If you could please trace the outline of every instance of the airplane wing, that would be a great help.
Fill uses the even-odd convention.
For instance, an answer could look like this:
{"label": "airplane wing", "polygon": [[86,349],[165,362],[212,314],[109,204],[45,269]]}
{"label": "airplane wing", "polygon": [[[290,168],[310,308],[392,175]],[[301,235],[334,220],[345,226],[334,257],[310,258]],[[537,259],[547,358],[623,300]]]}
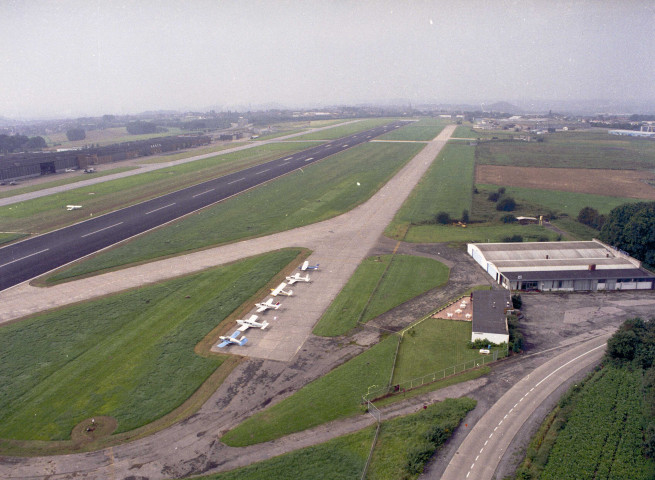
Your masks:
{"label": "airplane wing", "polygon": [[305,261],[300,268],[300,270],[304,271],[308,268],[309,264],[309,262],[307,261]]}
{"label": "airplane wing", "polygon": [[242,346],[246,344],[247,343],[247,339],[246,337],[242,337],[241,341],[239,342],[239,346]]}
{"label": "airplane wing", "polygon": [[251,315],[249,319],[248,320],[248,321],[255,322],[256,322],[259,317],[258,316],[253,314],[254,315]]}
{"label": "airplane wing", "polygon": [[225,340],[216,346],[219,348],[223,348],[231,343],[231,342]]}
{"label": "airplane wing", "polygon": [[271,295],[274,296],[278,295],[286,286],[286,283],[282,282],[279,286],[272,290]]}
{"label": "airplane wing", "polygon": [[237,330],[230,335],[230,338],[236,339],[241,333],[241,331]]}
{"label": "airplane wing", "polygon": [[264,312],[264,311],[269,307],[263,304],[259,306],[256,311],[258,313]]}
{"label": "airplane wing", "polygon": [[243,323],[238,329],[239,332],[245,332],[249,327],[250,329],[250,325]]}
{"label": "airplane wing", "polygon": [[288,283],[288,285],[292,285],[297,282],[297,278],[293,277],[286,277],[286,279]]}

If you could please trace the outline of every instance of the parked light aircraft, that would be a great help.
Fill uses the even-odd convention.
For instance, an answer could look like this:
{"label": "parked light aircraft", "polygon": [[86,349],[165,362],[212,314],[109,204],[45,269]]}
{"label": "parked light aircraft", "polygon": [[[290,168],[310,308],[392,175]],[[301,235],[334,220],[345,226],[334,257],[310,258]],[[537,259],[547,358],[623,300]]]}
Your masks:
{"label": "parked light aircraft", "polygon": [[251,315],[249,319],[243,320],[237,320],[237,322],[240,326],[238,330],[241,331],[245,331],[249,328],[257,328],[264,329],[270,324],[265,321],[261,322],[257,322],[258,316],[256,315]]}
{"label": "parked light aircraft", "polygon": [[69,211],[80,209],[83,207],[80,205],[67,205],[66,208]]}
{"label": "parked light aircraft", "polygon": [[292,276],[287,276],[286,279],[289,285],[293,285],[295,283],[299,281],[309,282],[310,280],[308,273],[305,277],[303,277],[298,273],[297,273]]}
{"label": "parked light aircraft", "polygon": [[255,305],[257,308],[256,312],[259,313],[263,312],[270,308],[277,310],[281,306],[280,302],[277,302],[273,303],[273,299],[269,298],[266,302],[260,303],[256,303]]}
{"label": "parked light aircraft", "polygon": [[284,288],[285,288],[287,284],[283,282],[279,286],[274,289],[272,289],[271,294],[272,296],[283,295],[291,296],[293,292],[292,290],[285,291]]}
{"label": "parked light aircraft", "polygon": [[313,265],[309,265],[309,263],[310,262],[306,261],[298,268],[302,271],[311,270],[318,270],[319,268],[319,264]]}
{"label": "parked light aircraft", "polygon": [[239,340],[238,336],[242,333],[240,330],[236,330],[232,335],[228,336],[222,336],[218,337],[223,341],[217,347],[222,348],[230,344],[235,344],[241,346],[247,343],[247,339],[244,335]]}

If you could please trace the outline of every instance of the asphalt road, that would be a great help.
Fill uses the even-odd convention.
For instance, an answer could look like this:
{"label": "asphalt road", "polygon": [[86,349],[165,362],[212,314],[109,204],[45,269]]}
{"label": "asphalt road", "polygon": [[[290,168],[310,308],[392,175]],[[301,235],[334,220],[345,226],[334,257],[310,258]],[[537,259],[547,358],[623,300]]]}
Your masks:
{"label": "asphalt road", "polygon": [[408,122],[399,121],[345,137],[281,158],[190,187],[55,231],[19,242],[0,249],[0,291],[28,280],[122,241],[201,209],[310,164],[370,140]]}

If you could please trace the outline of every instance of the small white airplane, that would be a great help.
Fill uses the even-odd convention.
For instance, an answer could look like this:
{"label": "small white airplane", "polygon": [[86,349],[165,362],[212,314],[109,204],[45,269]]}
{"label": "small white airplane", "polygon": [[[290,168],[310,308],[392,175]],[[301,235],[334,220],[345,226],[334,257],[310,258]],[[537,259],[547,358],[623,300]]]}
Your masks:
{"label": "small white airplane", "polygon": [[67,205],[66,208],[69,211],[80,209],[83,207],[80,205]]}
{"label": "small white airplane", "polygon": [[263,312],[270,308],[277,310],[281,306],[280,302],[276,302],[274,303],[272,298],[269,298],[266,302],[260,303],[256,303],[255,305],[257,308],[256,312],[259,313]]}
{"label": "small white airplane", "polygon": [[245,331],[249,328],[257,328],[264,329],[270,324],[265,321],[261,322],[257,322],[258,316],[256,315],[251,315],[249,319],[243,320],[237,320],[237,322],[240,326],[238,330],[241,331]]}
{"label": "small white airplane", "polygon": [[237,329],[232,335],[228,336],[222,336],[218,337],[223,341],[217,345],[219,348],[223,348],[228,345],[233,344],[237,345],[242,346],[247,343],[247,338],[243,335],[239,340],[239,336],[243,332]]}
{"label": "small white airplane", "polygon": [[287,284],[283,282],[277,287],[271,291],[271,296],[283,295],[290,296],[294,293],[292,290],[285,291],[284,288],[285,288]]}
{"label": "small white airplane", "polygon": [[319,268],[319,264],[313,265],[309,265],[309,263],[310,262],[306,261],[298,268],[302,271],[313,270],[318,270]]}
{"label": "small white airplane", "polygon": [[286,279],[289,285],[293,285],[295,283],[299,281],[309,282],[310,280],[308,273],[305,277],[303,277],[298,273],[297,273],[292,276],[287,276]]}

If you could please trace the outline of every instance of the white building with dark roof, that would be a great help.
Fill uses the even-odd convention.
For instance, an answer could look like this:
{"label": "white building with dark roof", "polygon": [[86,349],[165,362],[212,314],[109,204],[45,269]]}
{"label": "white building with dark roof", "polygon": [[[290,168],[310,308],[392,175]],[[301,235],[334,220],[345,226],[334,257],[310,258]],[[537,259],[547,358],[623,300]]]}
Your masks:
{"label": "white building with dark roof", "polygon": [[589,241],[557,242],[497,243],[468,244],[467,251],[494,280],[503,286],[512,290],[535,291],[581,291],[643,289],[654,289],[655,275],[643,268],[638,260],[597,240]]}
{"label": "white building with dark roof", "polygon": [[472,334],[471,341],[474,342],[479,339],[485,339],[496,344],[509,343],[509,336],[507,320],[507,312],[511,307],[509,292],[506,290],[498,289],[496,290],[478,290],[473,292],[472,301],[473,312],[472,319]]}

